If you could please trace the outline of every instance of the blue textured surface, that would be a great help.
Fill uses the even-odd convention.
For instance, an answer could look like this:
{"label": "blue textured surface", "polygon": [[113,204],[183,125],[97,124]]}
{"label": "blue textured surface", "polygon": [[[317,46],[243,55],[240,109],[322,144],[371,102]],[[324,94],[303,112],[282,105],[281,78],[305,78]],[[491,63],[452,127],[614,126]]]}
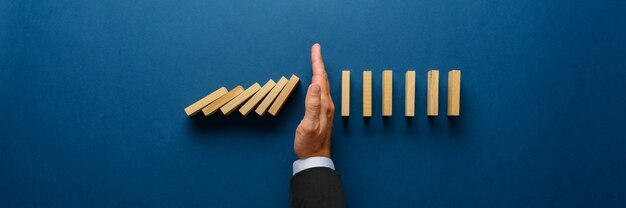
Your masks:
{"label": "blue textured surface", "polygon": [[[288,206],[294,130],[303,114],[303,99],[310,80],[310,45],[321,42],[337,110],[340,106],[340,69],[353,69],[351,118],[344,120],[336,116],[333,137],[333,158],[342,178],[349,207],[625,207],[626,196],[626,95],[626,3],[622,1],[347,1],[201,1],[197,0],[121,1],[82,1],[73,0],[1,1],[0,11],[0,206],[93,207],[137,206],[148,207],[283,207]],[[303,81],[277,118],[240,115],[186,118],[183,108],[220,86],[248,85],[296,73]],[[462,116],[454,121],[442,115],[430,121],[425,116],[426,72],[430,67],[442,70],[440,113],[446,113],[447,70],[462,69]],[[360,115],[360,71],[367,68],[374,70],[374,117],[366,122]],[[417,70],[417,117],[408,120],[403,117],[403,86],[405,69]],[[394,69],[394,116],[385,122],[380,116],[381,70]]]}

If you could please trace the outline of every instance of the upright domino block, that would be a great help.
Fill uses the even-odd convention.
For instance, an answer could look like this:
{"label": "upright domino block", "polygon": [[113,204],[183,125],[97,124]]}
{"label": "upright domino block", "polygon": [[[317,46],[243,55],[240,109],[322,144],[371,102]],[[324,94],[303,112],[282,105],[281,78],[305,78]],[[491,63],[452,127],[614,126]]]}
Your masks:
{"label": "upright domino block", "polygon": [[430,116],[438,116],[438,101],[439,95],[438,97],[439,91],[439,71],[437,70],[430,70],[428,73],[428,83],[427,104],[427,115]]}
{"label": "upright domino block", "polygon": [[188,116],[192,116],[203,110],[201,109],[205,107],[225,94],[229,92],[228,91],[225,87],[220,88],[201,99],[187,107],[184,110],[187,115]]}
{"label": "upright domino block", "polygon": [[271,115],[276,116],[289,96],[290,96],[299,82],[299,78],[295,75],[292,75],[291,77],[272,105],[268,111]]}
{"label": "upright domino block", "polygon": [[372,72],[370,71],[363,71],[363,117],[371,117],[372,115]]}
{"label": "upright domino block", "polygon": [[284,77],[281,77],[277,83],[263,100],[259,105],[255,111],[258,115],[263,116],[268,109],[272,103],[283,89],[289,80]]}
{"label": "upright domino block", "polygon": [[255,83],[252,85],[236,97],[234,98],[222,107],[220,109],[224,115],[228,115],[242,105],[260,89],[262,87],[257,83]]}
{"label": "upright domino block", "polygon": [[413,117],[415,114],[415,71],[407,71],[405,74],[405,116],[408,117]]}
{"label": "upright domino block", "polygon": [[447,110],[448,116],[459,116],[460,114],[460,84],[461,74],[460,70],[453,70],[448,73],[448,108]]}
{"label": "upright domino block", "polygon": [[202,109],[202,113],[203,112],[205,116],[209,116],[216,112],[219,109],[231,100],[243,92],[244,90],[242,86],[236,86],[236,87],[207,106]]}
{"label": "upright domino block", "polygon": [[345,117],[349,116],[350,106],[350,71],[346,70],[345,70],[343,71],[342,72],[342,97],[341,116]]}
{"label": "upright domino block", "polygon": [[382,87],[382,116],[392,116],[392,83],[393,85],[392,76],[392,71],[390,70],[384,70],[383,72]]}
{"label": "upright domino block", "polygon": [[266,84],[264,84],[262,88],[251,98],[239,109],[239,111],[242,115],[247,116],[257,104],[259,104],[262,100],[272,89],[276,84],[271,78]]}

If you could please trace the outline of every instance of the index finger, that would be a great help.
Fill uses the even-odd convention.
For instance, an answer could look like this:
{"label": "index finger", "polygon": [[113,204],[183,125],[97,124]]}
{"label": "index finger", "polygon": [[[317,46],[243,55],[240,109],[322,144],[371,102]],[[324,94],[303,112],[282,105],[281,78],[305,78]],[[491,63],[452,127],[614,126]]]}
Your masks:
{"label": "index finger", "polygon": [[311,51],[311,60],[312,64],[313,76],[319,75],[326,76],[326,73],[321,53],[321,49],[320,45],[317,43],[312,46]]}
{"label": "index finger", "polygon": [[312,79],[312,83],[316,83],[322,86],[322,91],[326,93],[327,94],[329,94],[330,89],[329,88],[329,83],[327,74],[325,68],[321,53],[321,46],[317,43],[312,46],[311,50],[311,54],[312,70],[313,74]]}

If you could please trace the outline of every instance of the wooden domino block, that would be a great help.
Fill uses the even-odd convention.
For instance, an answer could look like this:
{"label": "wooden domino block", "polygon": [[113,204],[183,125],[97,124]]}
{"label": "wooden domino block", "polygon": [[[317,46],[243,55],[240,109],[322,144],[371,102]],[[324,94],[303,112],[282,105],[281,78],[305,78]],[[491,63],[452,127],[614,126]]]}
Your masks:
{"label": "wooden domino block", "polygon": [[247,116],[257,104],[259,104],[262,100],[272,89],[276,84],[271,78],[267,83],[263,85],[263,87],[240,108],[239,111],[242,115]]}
{"label": "wooden domino block", "polygon": [[272,89],[259,105],[255,111],[258,115],[263,116],[270,106],[275,99],[285,86],[289,80],[284,77],[281,77],[274,87]]}
{"label": "wooden domino block", "polygon": [[415,114],[415,71],[410,71],[410,70],[405,73],[405,116],[408,117],[413,117]]}
{"label": "wooden domino block", "polygon": [[252,85],[244,91],[230,101],[222,107],[220,109],[224,115],[228,115],[242,105],[260,89],[262,87],[257,83],[255,83]]}
{"label": "wooden domino block", "polygon": [[393,83],[392,78],[392,71],[390,70],[384,70],[383,72],[382,87],[382,116],[392,116],[392,87]]}
{"label": "wooden domino block", "polygon": [[299,82],[299,78],[295,75],[292,75],[282,91],[280,93],[276,99],[273,103],[268,111],[271,115],[276,116],[289,96],[290,96]]}
{"label": "wooden domino block", "polygon": [[349,116],[350,106],[350,71],[346,70],[342,71],[342,97],[341,116],[345,116],[345,117]]}
{"label": "wooden domino block", "polygon": [[207,106],[202,109],[202,113],[203,112],[205,116],[209,116],[216,112],[219,109],[224,105],[244,91],[243,87],[241,86],[236,86],[236,87],[213,102]]}
{"label": "wooden domino block", "polygon": [[363,117],[371,117],[372,115],[372,72],[370,71],[363,71]]}
{"label": "wooden domino block", "polygon": [[222,96],[228,92],[228,91],[225,87],[221,87],[203,98],[192,104],[184,109],[184,110],[187,115],[188,116],[192,116],[196,114],[202,110],[202,109]]}
{"label": "wooden domino block", "polygon": [[439,71],[437,70],[430,70],[428,73],[428,80],[427,111],[427,115],[430,116],[438,116],[438,112],[439,84]]}
{"label": "wooden domino block", "polygon": [[447,112],[448,116],[459,116],[460,114],[460,84],[461,74],[460,70],[453,70],[448,73],[448,107]]}

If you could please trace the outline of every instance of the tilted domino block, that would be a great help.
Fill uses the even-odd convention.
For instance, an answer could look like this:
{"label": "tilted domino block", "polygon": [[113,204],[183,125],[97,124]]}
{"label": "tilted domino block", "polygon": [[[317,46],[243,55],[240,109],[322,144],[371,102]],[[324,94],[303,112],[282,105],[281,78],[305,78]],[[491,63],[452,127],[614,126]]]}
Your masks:
{"label": "tilted domino block", "polygon": [[218,99],[202,109],[202,113],[203,112],[205,116],[209,116],[216,112],[219,109],[224,105],[244,91],[243,87],[241,86],[236,86],[236,87]]}
{"label": "tilted domino block", "polygon": [[272,89],[276,84],[271,78],[266,84],[264,84],[262,88],[252,97],[239,109],[239,111],[242,115],[246,116],[251,112],[253,108],[257,106],[262,100]]}
{"label": "tilted domino block", "polygon": [[285,86],[289,80],[284,77],[281,77],[279,81],[277,83],[263,100],[259,105],[255,111],[258,115],[263,116],[270,106],[275,99]]}
{"label": "tilted domino block", "polygon": [[224,115],[228,115],[242,105],[260,89],[262,87],[257,83],[255,83],[252,85],[236,97],[230,101],[222,107],[220,109]]}
{"label": "tilted domino block", "polygon": [[295,75],[292,75],[291,77],[272,105],[268,111],[271,115],[276,116],[289,96],[290,96],[299,82],[299,78]]}
{"label": "tilted domino block", "polygon": [[218,99],[225,94],[229,92],[228,91],[225,87],[221,87],[203,98],[192,104],[184,109],[184,110],[187,115],[188,116],[192,116],[196,114],[202,110],[202,108],[206,107],[208,105]]}

